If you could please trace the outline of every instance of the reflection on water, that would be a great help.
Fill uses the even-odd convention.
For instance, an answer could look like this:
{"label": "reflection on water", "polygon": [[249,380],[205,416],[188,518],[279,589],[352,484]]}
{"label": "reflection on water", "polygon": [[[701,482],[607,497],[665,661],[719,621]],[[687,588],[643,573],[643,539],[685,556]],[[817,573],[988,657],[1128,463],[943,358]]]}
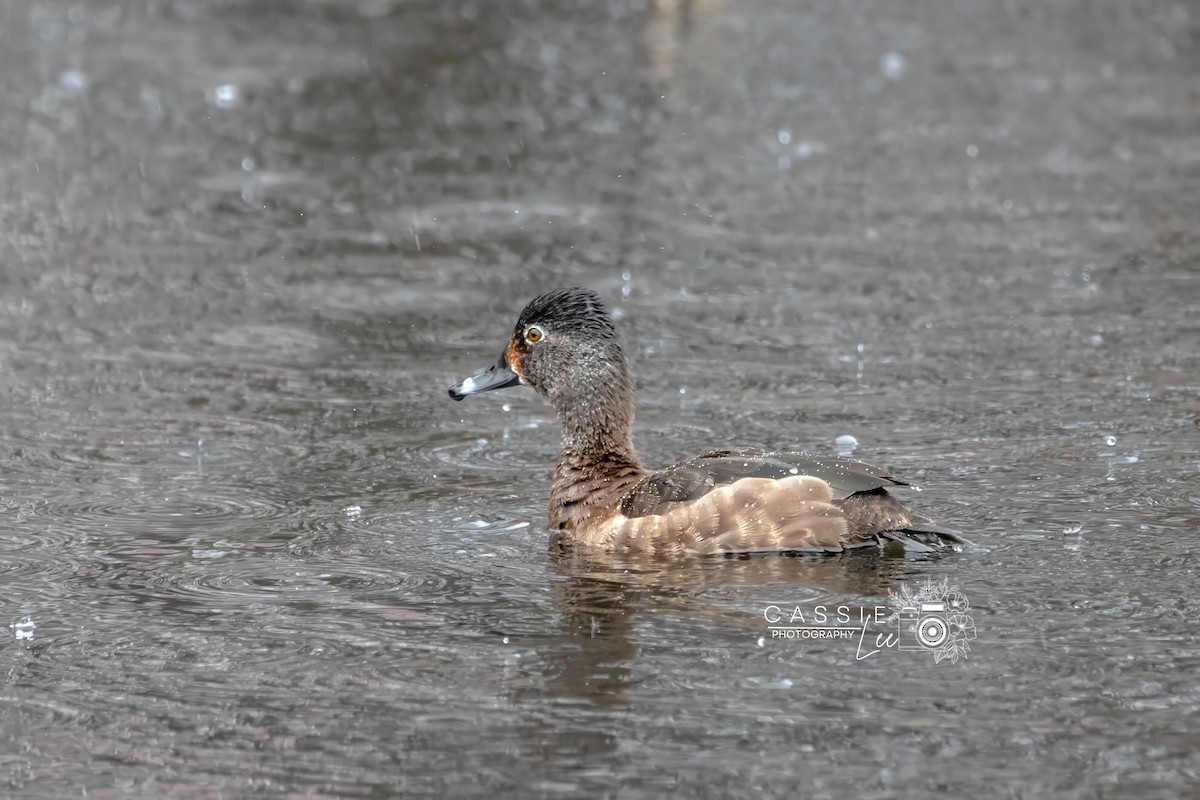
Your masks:
{"label": "reflection on water", "polygon": [[636,681],[629,666],[638,654],[639,624],[646,615],[693,630],[701,636],[715,627],[733,633],[739,630],[761,648],[766,631],[764,608],[781,597],[787,608],[848,605],[848,598],[861,598],[860,606],[873,606],[907,572],[906,562],[863,553],[861,559],[790,556],[696,557],[670,561],[643,556],[607,555],[577,550],[552,538],[549,555],[552,571],[561,578],[551,582],[551,601],[559,613],[564,636],[578,643],[578,648],[564,650],[562,664],[551,664],[553,691],[606,703],[626,701],[625,689]]}
{"label": "reflection on water", "polygon": [[[592,4],[362,1],[267,4],[37,1],[0,6],[0,174],[0,781],[0,797],[269,797],[782,795],[882,797],[935,794],[1181,797],[1197,775],[1196,527],[1200,525],[1197,246],[1195,54],[1183,5],[1100,14],[1089,5],[932,7],[690,2]],[[638,383],[638,449],[654,465],[726,446],[846,449],[924,487],[920,505],[982,546],[939,558],[609,559],[562,550],[541,527],[558,430],[549,409],[532,392],[454,405],[443,388],[485,361],[525,300],[548,287],[591,285],[614,305]],[[765,638],[765,606],[869,605],[927,578],[950,580],[968,596],[979,635],[964,663],[934,665],[926,653],[885,652],[860,661],[851,642]]]}

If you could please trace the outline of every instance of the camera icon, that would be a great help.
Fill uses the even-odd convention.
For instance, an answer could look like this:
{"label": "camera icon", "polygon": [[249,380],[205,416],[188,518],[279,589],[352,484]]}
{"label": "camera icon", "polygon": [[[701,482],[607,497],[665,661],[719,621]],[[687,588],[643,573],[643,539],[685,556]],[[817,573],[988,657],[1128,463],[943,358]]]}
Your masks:
{"label": "camera icon", "polygon": [[946,604],[942,602],[922,602],[919,607],[907,606],[901,609],[898,616],[898,631],[899,637],[898,650],[934,650],[945,644],[949,637],[949,626],[946,619]]}

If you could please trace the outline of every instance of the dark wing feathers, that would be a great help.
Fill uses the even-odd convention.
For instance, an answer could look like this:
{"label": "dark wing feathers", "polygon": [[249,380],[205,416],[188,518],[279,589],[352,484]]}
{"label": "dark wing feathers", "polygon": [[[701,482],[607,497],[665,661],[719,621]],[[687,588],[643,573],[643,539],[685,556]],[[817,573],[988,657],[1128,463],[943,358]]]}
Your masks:
{"label": "dark wing feathers", "polygon": [[906,485],[879,469],[854,460],[795,452],[766,452],[745,449],[716,451],[657,471],[634,485],[622,500],[621,513],[627,517],[639,517],[664,513],[666,504],[691,501],[703,496],[716,487],[729,484],[746,477],[780,479],[798,475],[811,475],[829,483],[836,499],[843,499],[860,492],[869,492],[893,486]]}

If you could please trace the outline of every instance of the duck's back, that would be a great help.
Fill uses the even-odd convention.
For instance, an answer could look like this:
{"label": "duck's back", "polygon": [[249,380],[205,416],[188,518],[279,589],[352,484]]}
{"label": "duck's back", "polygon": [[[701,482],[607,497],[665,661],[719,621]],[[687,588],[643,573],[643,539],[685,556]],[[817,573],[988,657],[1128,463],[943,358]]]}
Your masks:
{"label": "duck's back", "polygon": [[835,552],[892,539],[908,540],[918,546],[957,540],[953,532],[933,526],[886,491],[890,487],[907,485],[876,468],[853,460],[800,453],[736,450],[713,452],[649,474],[629,489],[622,499],[618,513],[593,531],[580,531],[582,537],[616,550],[709,553],[805,551]]}

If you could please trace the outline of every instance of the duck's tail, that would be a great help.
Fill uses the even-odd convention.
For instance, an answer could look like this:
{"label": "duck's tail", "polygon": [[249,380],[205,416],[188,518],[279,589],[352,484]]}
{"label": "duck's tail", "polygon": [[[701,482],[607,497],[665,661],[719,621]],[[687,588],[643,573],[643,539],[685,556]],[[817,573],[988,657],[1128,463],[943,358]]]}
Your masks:
{"label": "duck's tail", "polygon": [[935,524],[930,521],[914,520],[901,529],[881,532],[877,535],[884,544],[889,541],[899,542],[908,550],[915,552],[930,552],[965,545],[972,545],[970,541],[963,537],[960,531]]}

